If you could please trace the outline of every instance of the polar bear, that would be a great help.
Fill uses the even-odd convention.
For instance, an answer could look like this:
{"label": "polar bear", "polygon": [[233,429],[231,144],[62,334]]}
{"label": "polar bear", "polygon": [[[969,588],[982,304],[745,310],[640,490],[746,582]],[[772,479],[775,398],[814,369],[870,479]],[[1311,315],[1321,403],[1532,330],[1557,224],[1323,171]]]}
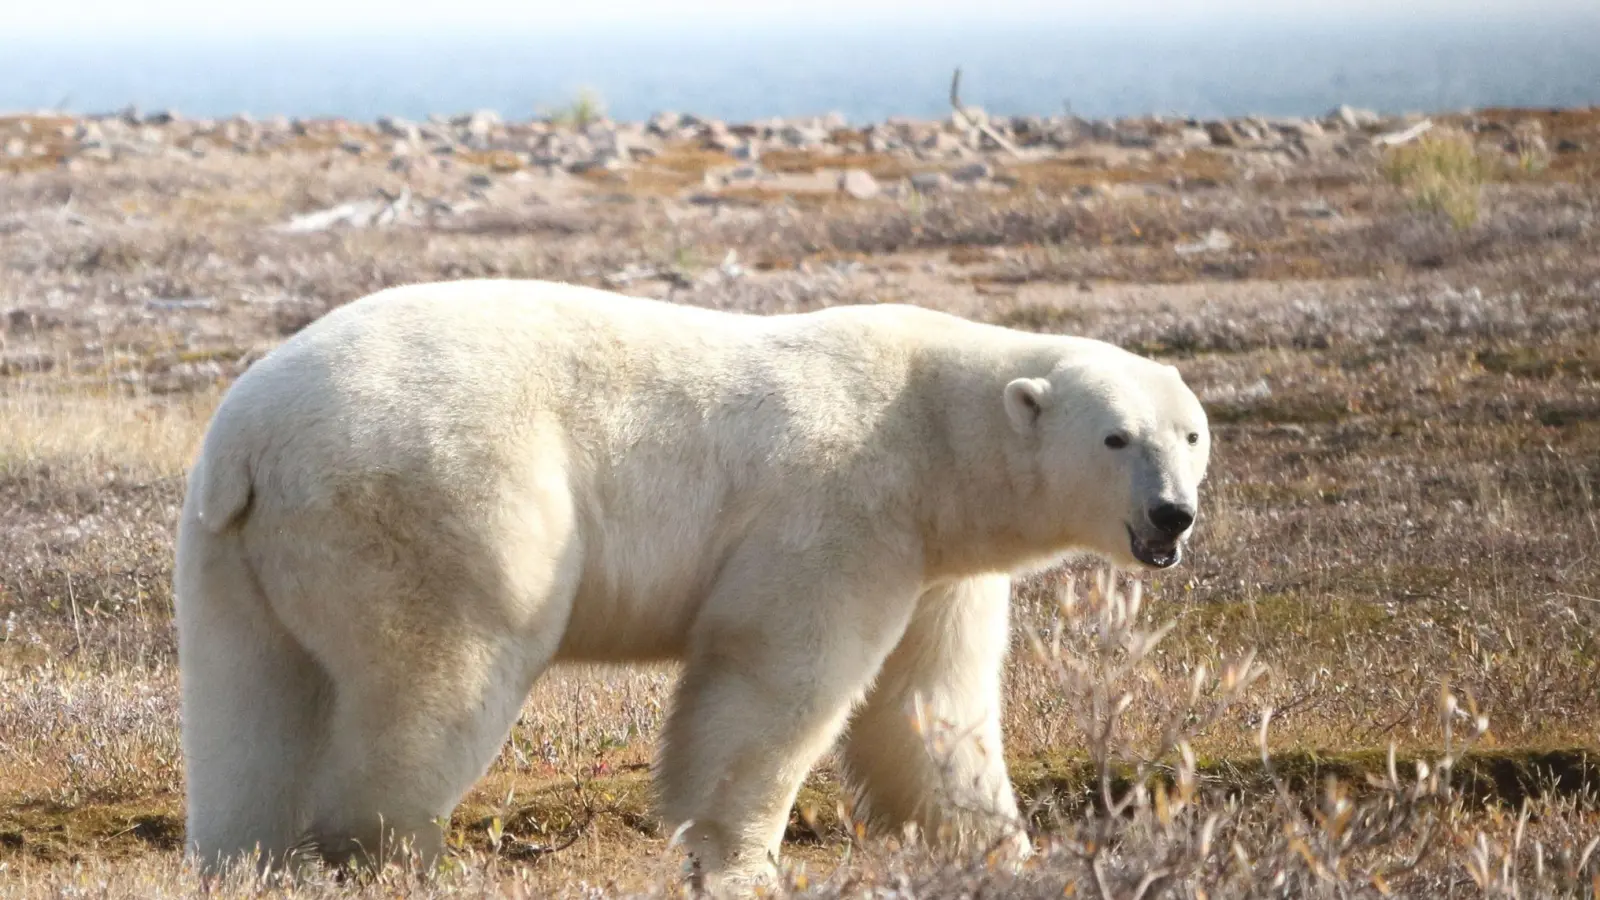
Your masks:
{"label": "polar bear", "polygon": [[[1011,576],[1086,551],[1123,567],[1175,565],[1194,520],[1210,448],[1206,415],[1175,369],[1090,339],[1024,333],[907,305],[870,305],[772,317],[732,314],[547,282],[480,280],[389,288],[332,311],[256,363],[230,388],[211,421],[190,475],[179,527],[175,577],[190,848],[207,872],[255,851],[266,870],[318,855],[334,863],[381,863],[403,846],[430,863],[442,850],[441,824],[498,753],[535,679],[554,661],[681,660],[685,665],[655,766],[661,816],[704,874],[723,883],[770,875],[792,803],[810,766],[844,734],[839,758],[867,821],[891,828],[914,823],[930,840],[1026,842],[1002,754],[1000,717]],[[918,725],[937,720],[967,736],[935,760]]]}

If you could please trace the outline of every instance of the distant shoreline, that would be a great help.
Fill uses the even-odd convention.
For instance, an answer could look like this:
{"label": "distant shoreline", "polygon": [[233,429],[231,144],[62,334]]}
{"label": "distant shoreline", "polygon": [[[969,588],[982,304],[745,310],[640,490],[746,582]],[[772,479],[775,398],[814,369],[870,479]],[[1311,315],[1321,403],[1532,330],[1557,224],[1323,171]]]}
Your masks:
{"label": "distant shoreline", "polygon": [[[345,126],[383,130],[395,122],[434,125],[462,124],[473,116],[489,116],[506,125],[571,125],[563,119],[567,109],[552,115],[509,116],[494,107],[437,111],[421,117],[385,114],[369,117],[326,115],[295,116],[280,114],[257,116],[244,112],[221,116],[189,115],[178,109],[129,105],[113,110],[86,112],[54,108],[0,109],[0,121],[29,119],[92,122],[119,120],[135,125],[210,127],[232,121],[259,124],[266,127]],[[1227,123],[1253,120],[1270,123],[1337,117],[1342,109],[1354,109],[1375,123],[1405,123],[1423,120],[1479,116],[1507,117],[1551,115],[1600,111],[1600,98],[1594,102],[1551,105],[1493,105],[1454,109],[1422,109],[1397,112],[1340,104],[1317,115],[1284,115],[1259,113],[1219,116],[1162,113],[1109,116],[991,114],[977,103],[967,108],[995,120],[1050,122],[1076,121],[1083,124],[1162,123],[1203,127],[1210,123]],[[599,114],[596,121],[610,127],[647,127],[662,116],[676,116],[693,123],[715,123],[733,130],[774,129],[797,123],[827,123],[829,129],[857,130],[913,124],[926,125],[947,121],[951,116],[892,115],[869,121],[851,121],[838,112],[731,119],[702,115],[690,110],[661,110],[639,118],[617,118]]]}
{"label": "distant shoreline", "polygon": [[483,33],[398,34],[378,25],[359,37],[318,34],[284,37],[234,34],[203,41],[163,37],[107,43],[90,40],[0,41],[0,108],[60,108],[80,114],[118,110],[128,105],[179,110],[188,116],[223,118],[239,113],[372,122],[384,114],[420,119],[490,107],[515,120],[569,104],[585,88],[600,96],[614,119],[639,122],[659,110],[683,110],[725,121],[810,117],[836,110],[857,126],[895,117],[939,117],[952,68],[964,68],[968,101],[999,115],[1077,115],[1100,120],[1157,114],[1212,119],[1246,115],[1314,117],[1343,102],[1388,114],[1495,107],[1569,107],[1600,103],[1600,15],[1530,16],[1321,25],[1261,19],[1244,26],[1226,18],[1195,28],[1161,20],[1142,26],[1097,27],[1050,20],[1028,28],[996,22],[961,29],[933,15],[886,27],[848,20],[778,31],[685,23],[658,33],[634,27],[576,32],[481,29]]}

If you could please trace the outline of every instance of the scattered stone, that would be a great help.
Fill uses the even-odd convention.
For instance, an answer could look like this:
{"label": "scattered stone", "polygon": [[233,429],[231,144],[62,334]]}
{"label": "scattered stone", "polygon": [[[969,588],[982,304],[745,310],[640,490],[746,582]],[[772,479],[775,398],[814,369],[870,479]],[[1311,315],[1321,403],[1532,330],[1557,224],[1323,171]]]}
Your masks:
{"label": "scattered stone", "polygon": [[23,351],[0,355],[0,376],[10,376],[28,373],[42,373],[52,371],[55,367],[56,361],[55,356],[41,352],[27,352]]}
{"label": "scattered stone", "polygon": [[1306,218],[1317,219],[1330,219],[1339,217],[1338,213],[1323,197],[1300,205],[1297,210],[1298,214]]}
{"label": "scattered stone", "polygon": [[869,200],[881,194],[881,187],[878,181],[871,173],[864,170],[848,170],[840,177],[840,189],[852,198],[859,200]]}
{"label": "scattered stone", "polygon": [[357,227],[365,227],[375,218],[382,205],[376,201],[352,202],[325,209],[292,217],[289,221],[278,226],[274,230],[285,233],[308,233],[328,230],[342,224]]}
{"label": "scattered stone", "polygon": [[418,125],[402,118],[386,116],[379,118],[376,124],[380,132],[387,136],[410,142],[417,142],[421,140],[421,133]]}
{"label": "scattered stone", "polygon": [[1237,141],[1235,134],[1227,122],[1218,121],[1206,122],[1205,129],[1213,145],[1223,147],[1232,147],[1236,145]]}
{"label": "scattered stone", "polygon": [[781,139],[792,148],[801,149],[813,148],[821,145],[828,140],[828,132],[820,127],[801,127],[792,125],[783,129],[780,134]]}
{"label": "scattered stone", "polygon": [[1276,124],[1278,130],[1287,136],[1305,139],[1322,137],[1325,133],[1325,129],[1316,121],[1307,119],[1294,119]]}
{"label": "scattered stone", "polygon": [[942,172],[919,172],[910,175],[910,182],[913,189],[918,192],[928,194],[945,192],[953,185],[950,176]]}
{"label": "scattered stone", "polygon": [[921,139],[918,143],[921,148],[939,156],[948,155],[960,151],[963,147],[962,140],[952,133],[940,130],[931,133]]}
{"label": "scattered stone", "polygon": [[953,180],[959,183],[971,183],[989,178],[993,175],[993,169],[989,164],[982,162],[974,162],[958,167],[950,173]]}
{"label": "scattered stone", "polygon": [[1232,248],[1234,243],[1230,236],[1224,231],[1214,228],[1209,231],[1202,240],[1197,242],[1178,244],[1174,249],[1179,255],[1190,255],[1209,252],[1223,252]]}
{"label": "scattered stone", "polygon": [[1370,127],[1375,127],[1381,123],[1381,117],[1375,112],[1370,110],[1355,108],[1348,105],[1341,105],[1330,113],[1328,118],[1337,122],[1350,130],[1363,130]]}
{"label": "scattered stone", "polygon": [[411,195],[409,189],[403,188],[398,196],[392,197],[380,191],[379,199],[346,203],[330,208],[296,216],[272,229],[281,233],[309,233],[329,230],[341,226],[359,228],[388,226],[405,217],[410,217]]}
{"label": "scattered stone", "polygon": [[679,129],[683,127],[684,117],[675,112],[662,111],[655,114],[649,119],[646,127],[649,132],[659,136],[670,136],[675,134]]}
{"label": "scattered stone", "polygon": [[497,111],[490,109],[482,109],[453,119],[450,124],[457,128],[475,134],[486,134],[502,124],[503,120]]}

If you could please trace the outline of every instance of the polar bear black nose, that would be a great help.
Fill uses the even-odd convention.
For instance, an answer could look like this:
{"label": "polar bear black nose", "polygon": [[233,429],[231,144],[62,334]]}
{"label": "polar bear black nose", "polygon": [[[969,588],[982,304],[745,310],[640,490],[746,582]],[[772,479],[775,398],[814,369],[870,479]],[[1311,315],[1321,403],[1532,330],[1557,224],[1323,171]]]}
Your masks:
{"label": "polar bear black nose", "polygon": [[1150,510],[1149,517],[1151,521],[1159,530],[1168,535],[1175,536],[1181,535],[1185,531],[1193,524],[1195,517],[1194,511],[1178,504],[1170,503],[1163,503]]}

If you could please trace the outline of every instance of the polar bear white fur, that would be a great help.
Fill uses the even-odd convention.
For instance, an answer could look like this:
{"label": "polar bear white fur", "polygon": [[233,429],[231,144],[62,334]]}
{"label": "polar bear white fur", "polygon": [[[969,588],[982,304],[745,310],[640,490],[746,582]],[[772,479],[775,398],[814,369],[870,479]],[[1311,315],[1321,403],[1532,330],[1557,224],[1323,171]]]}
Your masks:
{"label": "polar bear white fur", "polygon": [[[496,756],[534,681],[553,661],[681,660],[686,664],[656,764],[661,814],[709,876],[730,879],[769,872],[802,778],[842,732],[841,762],[870,821],[892,827],[914,822],[927,837],[1000,840],[1019,818],[1000,748],[1001,673],[1008,642],[1009,575],[1088,550],[1120,565],[1173,565],[1192,522],[1210,445],[1204,412],[1175,369],[1092,340],[1018,332],[905,305],[862,306],[770,317],[730,314],[543,282],[472,281],[391,288],[333,311],[251,367],[225,395],[191,474],[178,537],[176,583],[190,846],[208,871],[255,850],[269,869],[314,850],[330,861],[379,862],[404,845],[431,862],[442,849],[441,823]],[[942,761],[929,756],[911,709],[969,735]]]}

